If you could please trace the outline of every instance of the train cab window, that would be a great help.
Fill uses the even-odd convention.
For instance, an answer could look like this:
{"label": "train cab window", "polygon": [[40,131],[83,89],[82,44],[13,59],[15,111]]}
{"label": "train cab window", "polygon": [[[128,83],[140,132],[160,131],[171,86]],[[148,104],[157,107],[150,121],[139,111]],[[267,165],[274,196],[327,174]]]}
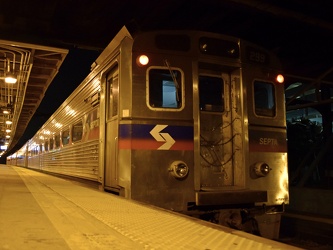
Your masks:
{"label": "train cab window", "polygon": [[255,111],[256,115],[261,116],[266,116],[271,117],[275,116],[276,112],[275,97],[274,85],[272,83],[260,81],[255,81],[254,84],[254,101]]}
{"label": "train cab window", "polygon": [[170,109],[179,109],[183,107],[183,90],[182,92],[183,83],[182,74],[180,70],[175,70],[174,68],[170,69],[153,68],[149,70],[148,93],[149,106],[153,108]]}
{"label": "train cab window", "polygon": [[224,83],[222,78],[220,77],[204,76],[200,76],[199,79],[199,91],[200,109],[201,111],[214,112],[223,112],[224,110]]}
{"label": "train cab window", "polygon": [[83,125],[81,120],[80,122],[76,123],[72,126],[72,141],[75,142],[80,141],[82,139],[83,129]]}
{"label": "train cab window", "polygon": [[59,148],[60,146],[60,134],[57,134],[55,137],[55,149]]}
{"label": "train cab window", "polygon": [[69,142],[70,137],[69,130],[70,129],[66,129],[68,130],[62,131],[61,138],[63,147],[64,146],[68,144]]}

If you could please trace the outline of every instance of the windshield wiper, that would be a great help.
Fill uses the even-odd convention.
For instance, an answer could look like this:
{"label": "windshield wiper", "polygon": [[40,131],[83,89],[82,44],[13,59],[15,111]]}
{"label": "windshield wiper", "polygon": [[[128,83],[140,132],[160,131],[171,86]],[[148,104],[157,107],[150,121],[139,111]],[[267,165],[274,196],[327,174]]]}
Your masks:
{"label": "windshield wiper", "polygon": [[171,76],[176,88],[176,99],[179,105],[179,85],[174,72],[172,71],[169,63],[167,59],[164,60],[166,66],[167,66]]}

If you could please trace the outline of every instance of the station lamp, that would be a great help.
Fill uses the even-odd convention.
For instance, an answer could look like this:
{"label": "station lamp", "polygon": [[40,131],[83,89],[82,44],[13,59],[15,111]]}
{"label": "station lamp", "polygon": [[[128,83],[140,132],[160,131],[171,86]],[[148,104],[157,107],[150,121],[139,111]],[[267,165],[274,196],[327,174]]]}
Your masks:
{"label": "station lamp", "polygon": [[14,84],[17,82],[17,78],[13,75],[15,74],[7,73],[5,78],[5,82],[10,84]]}
{"label": "station lamp", "polygon": [[13,68],[11,73],[10,65],[10,61],[7,57],[7,71],[5,75],[5,82],[11,84],[15,84],[17,82],[17,78],[16,77],[12,72],[16,71],[15,70],[14,67],[15,65],[13,61]]}

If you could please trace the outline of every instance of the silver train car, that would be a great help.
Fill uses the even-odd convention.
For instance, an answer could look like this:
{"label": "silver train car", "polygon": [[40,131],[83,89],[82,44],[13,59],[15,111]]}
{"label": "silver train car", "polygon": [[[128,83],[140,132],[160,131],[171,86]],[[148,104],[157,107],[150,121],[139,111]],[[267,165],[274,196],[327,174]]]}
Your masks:
{"label": "silver train car", "polygon": [[132,34],[124,26],[92,65],[91,72],[79,86],[26,144],[23,148],[7,158],[7,164],[16,165],[38,170],[97,181],[103,190],[111,191],[127,198],[211,220],[235,228],[253,232],[259,231],[265,237],[276,238],[278,233],[279,214],[284,211],[284,204],[289,204],[285,106],[280,62],[274,55],[259,46],[231,37],[207,32],[189,31],[152,31]]}

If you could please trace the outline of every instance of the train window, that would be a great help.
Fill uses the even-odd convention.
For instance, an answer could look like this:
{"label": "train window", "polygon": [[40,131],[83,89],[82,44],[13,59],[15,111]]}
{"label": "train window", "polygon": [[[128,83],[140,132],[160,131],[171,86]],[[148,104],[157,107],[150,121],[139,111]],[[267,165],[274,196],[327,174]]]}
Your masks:
{"label": "train window", "polygon": [[149,87],[148,85],[149,93],[148,91],[149,97],[149,105],[153,108],[181,109],[182,105],[182,74],[180,70],[171,69],[163,69],[159,68],[159,69],[154,68],[149,70]]}
{"label": "train window", "polygon": [[108,118],[110,119],[118,114],[118,106],[119,88],[119,79],[117,74],[110,74],[108,77],[108,89],[109,93],[108,102]]}
{"label": "train window", "polygon": [[255,113],[260,116],[267,116],[271,117],[275,116],[276,111],[274,86],[272,83],[260,81],[255,81],[254,84],[254,97]]}
{"label": "train window", "polygon": [[54,139],[52,138],[50,139],[49,150],[53,150],[54,146]]}
{"label": "train window", "polygon": [[222,78],[220,77],[204,76],[200,76],[199,79],[199,93],[200,109],[201,111],[218,112],[223,112],[224,110],[224,83]]}
{"label": "train window", "polygon": [[36,145],[35,145],[30,152],[32,157],[33,156],[34,156],[38,154],[38,149]]}
{"label": "train window", "polygon": [[234,41],[230,41],[213,38],[205,37],[201,37],[199,41],[199,48],[202,54],[214,55],[223,57],[234,58],[239,58],[240,53],[239,51],[239,47],[238,43]]}
{"label": "train window", "polygon": [[66,129],[68,130],[62,131],[61,137],[62,141],[62,145],[67,145],[69,142],[70,137],[69,130],[70,129]]}
{"label": "train window", "polygon": [[60,147],[60,134],[59,134],[55,136],[55,147],[56,149]]}
{"label": "train window", "polygon": [[75,142],[80,141],[82,138],[83,130],[83,126],[82,121],[79,121],[79,122],[73,125],[72,128],[72,141]]}

